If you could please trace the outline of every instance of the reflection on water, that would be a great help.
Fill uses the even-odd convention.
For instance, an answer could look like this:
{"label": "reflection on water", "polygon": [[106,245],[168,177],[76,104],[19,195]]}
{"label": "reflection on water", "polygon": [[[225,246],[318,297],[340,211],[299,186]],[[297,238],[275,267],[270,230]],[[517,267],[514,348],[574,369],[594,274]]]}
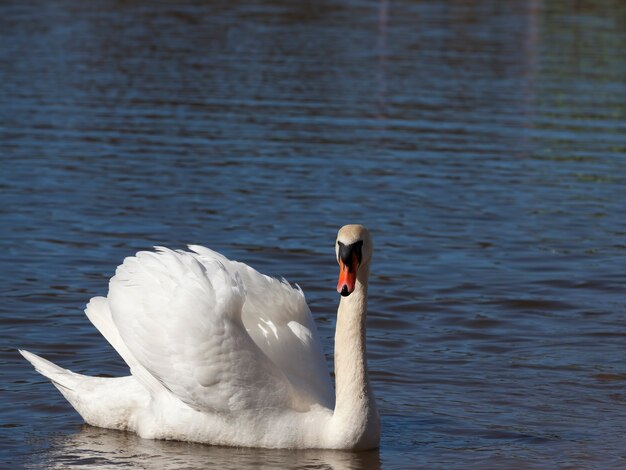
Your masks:
{"label": "reflection on water", "polygon": [[[626,115],[624,1],[581,2],[528,0],[424,1],[210,2],[74,1],[32,3],[15,0],[0,2],[0,401],[0,462],[14,466],[118,464],[140,465],[159,458],[166,467],[236,466],[367,468],[441,467],[446,468],[623,467],[626,429],[625,285]],[[123,376],[129,371],[81,312],[88,298],[105,293],[108,279],[125,256],[154,245],[204,244],[266,272],[298,283],[306,291],[330,364],[337,298],[332,244],[338,226],[358,220],[371,228],[375,243],[368,334],[369,366],[384,425],[380,453],[273,452],[142,441],[134,436],[85,427],[56,390],[32,371],[15,350],[24,346],[76,372]]]}
{"label": "reflection on water", "polygon": [[26,464],[30,466],[40,465],[61,467],[70,466],[96,466],[100,468],[127,466],[147,465],[151,468],[169,469],[192,468],[202,468],[206,467],[238,470],[242,468],[268,469],[281,468],[293,468],[351,470],[375,470],[381,468],[378,450],[358,453],[335,451],[313,450],[301,450],[297,451],[250,449],[242,448],[236,449],[170,441],[144,440],[131,433],[106,430],[84,425],[76,433],[53,438],[50,452],[43,455],[36,455]]}

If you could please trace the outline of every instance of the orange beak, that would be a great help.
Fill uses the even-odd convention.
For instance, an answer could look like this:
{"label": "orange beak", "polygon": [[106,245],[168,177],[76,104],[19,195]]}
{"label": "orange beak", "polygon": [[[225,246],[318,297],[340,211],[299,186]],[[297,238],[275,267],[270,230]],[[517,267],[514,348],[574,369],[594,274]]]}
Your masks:
{"label": "orange beak", "polygon": [[337,292],[344,296],[344,297],[350,295],[354,291],[356,283],[357,273],[359,262],[356,255],[353,252],[349,265],[344,263],[342,259],[338,260],[340,268],[340,272],[337,287]]}

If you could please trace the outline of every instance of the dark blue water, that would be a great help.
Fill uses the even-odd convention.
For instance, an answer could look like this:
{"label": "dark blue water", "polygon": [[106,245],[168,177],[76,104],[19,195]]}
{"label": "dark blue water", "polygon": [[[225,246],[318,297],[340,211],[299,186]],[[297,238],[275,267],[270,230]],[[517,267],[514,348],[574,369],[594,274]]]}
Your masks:
{"label": "dark blue water", "polygon": [[[564,468],[626,467],[626,5],[619,1],[343,2],[141,2],[71,1],[0,3],[0,460],[8,467],[123,465],[168,468]],[[376,246],[368,326],[369,366],[383,421],[382,448],[370,453],[247,450],[142,440],[133,435],[87,427],[58,392],[17,354],[16,347],[26,348],[79,373],[120,376],[128,369],[81,312],[90,297],[106,294],[108,279],[124,257],[157,244],[180,248],[189,243],[204,244],[266,272],[298,283],[305,290],[330,362],[337,302],[333,240],[339,225],[362,222],[372,230]]]}

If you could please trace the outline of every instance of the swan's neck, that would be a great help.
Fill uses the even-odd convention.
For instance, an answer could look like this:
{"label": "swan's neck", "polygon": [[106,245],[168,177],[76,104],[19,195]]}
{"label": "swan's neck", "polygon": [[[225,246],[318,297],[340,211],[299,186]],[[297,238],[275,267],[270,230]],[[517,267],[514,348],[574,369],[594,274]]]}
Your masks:
{"label": "swan's neck", "polygon": [[343,438],[353,441],[356,447],[371,448],[377,446],[379,437],[379,420],[374,397],[368,381],[365,333],[365,327],[367,312],[367,279],[369,272],[369,267],[361,267],[354,292],[347,297],[342,297],[339,305],[335,338],[335,354],[334,358],[336,389],[336,404],[333,418],[338,433]]}

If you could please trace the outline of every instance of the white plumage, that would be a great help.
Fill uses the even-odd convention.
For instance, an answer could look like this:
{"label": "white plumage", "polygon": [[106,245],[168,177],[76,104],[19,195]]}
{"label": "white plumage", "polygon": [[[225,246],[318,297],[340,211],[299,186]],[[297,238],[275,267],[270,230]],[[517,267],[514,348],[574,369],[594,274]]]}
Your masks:
{"label": "white plumage", "polygon": [[231,261],[218,253],[200,246],[190,246],[191,251],[174,251],[160,247],[154,252],[140,252],[124,260],[110,281],[108,296],[92,298],[84,312],[130,367],[132,376],[112,379],[82,376],[61,368],[27,351],[20,351],[41,374],[47,376],[90,425],[136,431],[141,437],[186,440],[225,445],[296,448],[364,448],[373,446],[369,437],[364,447],[362,437],[347,437],[339,431],[347,423],[337,423],[334,411],[335,397],[316,328],[302,292],[287,283],[261,274],[243,263]]}

